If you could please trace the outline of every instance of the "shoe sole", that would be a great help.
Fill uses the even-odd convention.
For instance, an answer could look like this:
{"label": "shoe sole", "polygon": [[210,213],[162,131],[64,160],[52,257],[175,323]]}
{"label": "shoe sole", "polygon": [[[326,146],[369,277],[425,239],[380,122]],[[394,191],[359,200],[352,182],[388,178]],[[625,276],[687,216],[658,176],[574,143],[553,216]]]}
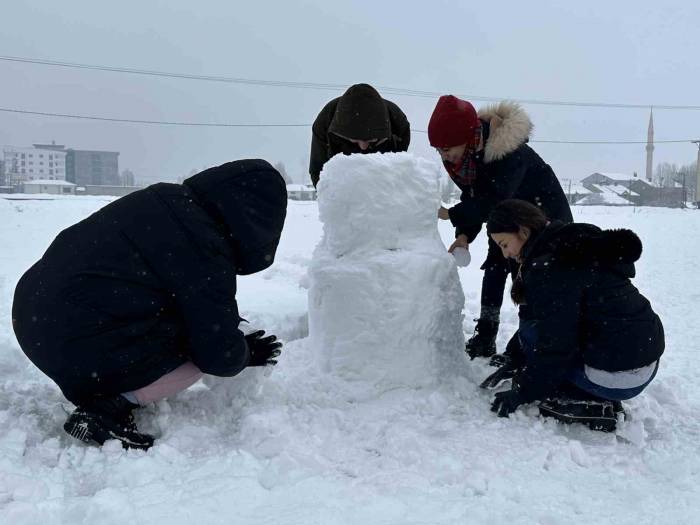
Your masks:
{"label": "shoe sole", "polygon": [[572,416],[569,414],[562,413],[555,410],[550,407],[544,406],[540,404],[539,409],[542,416],[551,417],[567,424],[580,423],[588,425],[591,430],[603,431],[604,432],[615,432],[618,418],[602,417]]}

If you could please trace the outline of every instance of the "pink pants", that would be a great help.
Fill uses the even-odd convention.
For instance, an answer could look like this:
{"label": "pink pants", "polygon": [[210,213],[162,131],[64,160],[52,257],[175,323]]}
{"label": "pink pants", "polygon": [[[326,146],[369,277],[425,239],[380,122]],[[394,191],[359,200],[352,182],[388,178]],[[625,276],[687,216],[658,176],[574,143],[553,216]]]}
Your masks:
{"label": "pink pants", "polygon": [[199,380],[204,374],[191,362],[187,362],[174,370],[166,374],[147,386],[141,388],[128,393],[127,397],[132,394],[140,405],[145,405],[172,396],[177,393],[184,390]]}

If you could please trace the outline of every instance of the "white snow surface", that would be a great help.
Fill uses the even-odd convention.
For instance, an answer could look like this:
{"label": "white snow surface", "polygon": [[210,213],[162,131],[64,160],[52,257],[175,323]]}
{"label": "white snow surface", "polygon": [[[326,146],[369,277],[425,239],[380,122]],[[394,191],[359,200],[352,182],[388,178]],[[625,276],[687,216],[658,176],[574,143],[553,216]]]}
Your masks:
{"label": "white snow surface", "polygon": [[[246,373],[232,379],[210,378],[171,399],[143,410],[138,417],[140,427],[157,435],[156,445],[150,451],[125,451],[114,441],[101,448],[84,446],[63,433],[62,425],[71,406],[61,397],[59,389],[30,364],[19,348],[11,329],[10,311],[13,289],[23,271],[36,261],[59,231],[103,206],[107,199],[83,196],[67,199],[12,201],[0,199],[0,521],[4,524],[343,524],[606,524],[698,523],[700,512],[700,389],[697,370],[700,279],[698,275],[700,212],[695,210],[591,206],[574,208],[575,220],[607,227],[629,227],[639,234],[645,246],[635,283],[650,300],[666,326],[667,347],[657,378],[641,396],[625,404],[630,417],[614,435],[595,433],[581,426],[565,426],[539,417],[533,406],[502,420],[489,411],[490,394],[479,389],[477,384],[492,368],[463,358],[440,384],[396,388],[359,401],[347,398],[337,377],[318,368],[306,331],[308,272],[322,229],[316,202],[290,202],[287,221],[275,264],[263,273],[239,278],[238,303],[251,322],[278,333],[287,341],[279,365],[269,373]],[[487,246],[483,231],[470,249],[475,263],[458,271],[466,297],[464,330],[470,334],[479,309],[480,270]],[[501,350],[517,324],[516,309],[505,303],[498,343]],[[453,240],[454,230],[443,220],[438,227],[445,245]],[[381,221],[380,216],[367,216],[368,226]]]}
{"label": "white snow surface", "polygon": [[340,381],[354,381],[355,385],[343,385],[353,399],[369,399],[396,388],[415,388],[441,382],[456,369],[463,356],[462,314],[464,299],[454,259],[447,253],[439,235],[435,216],[440,204],[438,181],[433,165],[408,153],[336,156],[324,166],[319,185],[319,215],[323,225],[323,236],[315,251],[309,270],[309,321],[311,346],[322,370]]}

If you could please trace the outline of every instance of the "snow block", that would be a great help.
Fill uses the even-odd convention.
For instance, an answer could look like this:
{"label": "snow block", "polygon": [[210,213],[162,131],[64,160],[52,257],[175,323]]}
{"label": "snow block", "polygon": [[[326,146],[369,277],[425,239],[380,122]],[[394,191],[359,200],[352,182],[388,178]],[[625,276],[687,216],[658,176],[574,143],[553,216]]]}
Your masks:
{"label": "snow block", "polygon": [[319,213],[324,235],[315,250],[309,270],[309,335],[316,359],[324,371],[345,380],[370,382],[382,391],[398,387],[418,387],[432,384],[464,362],[464,336],[462,330],[462,314],[464,298],[453,257],[448,254],[437,230],[437,211],[439,207],[438,174],[434,164],[407,153],[342,156],[338,154],[325,165],[319,185]]}

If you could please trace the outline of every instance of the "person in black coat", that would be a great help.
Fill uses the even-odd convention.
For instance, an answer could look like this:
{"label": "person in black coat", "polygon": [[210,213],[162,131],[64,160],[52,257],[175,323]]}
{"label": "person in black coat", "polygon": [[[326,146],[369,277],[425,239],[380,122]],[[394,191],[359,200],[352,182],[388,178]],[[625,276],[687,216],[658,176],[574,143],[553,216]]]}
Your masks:
{"label": "person in black coat", "polygon": [[309,171],[313,185],[317,186],[322,168],[329,159],[338,154],[406,152],[410,142],[410,125],[403,111],[393,102],[383,99],[373,87],[367,84],[356,84],[347,89],[343,95],[328,102],[318,115],[313,124]]}
{"label": "person in black coat", "polygon": [[506,200],[495,207],[488,220],[487,231],[506,257],[516,260],[520,267],[511,292],[513,300],[519,305],[519,351],[511,351],[512,362],[505,365],[494,376],[510,371],[513,377],[511,390],[498,393],[492,407],[501,416],[507,416],[521,404],[539,400],[541,413],[567,422],[582,421],[597,429],[614,430],[618,412],[623,412],[620,402],[638,395],[654,379],[664,347],[664,332],[661,322],[648,301],[629,281],[635,276],[634,262],[640,258],[642,250],[641,240],[630,230],[602,230],[595,225],[549,221],[537,206],[518,200]]}
{"label": "person in black coat", "polygon": [[[428,130],[430,144],[436,148],[450,177],[461,191],[460,202],[449,209],[441,207],[438,213],[439,219],[450,220],[455,227],[456,238],[448,251],[453,252],[457,246],[468,249],[496,204],[505,199],[514,198],[525,200],[541,208],[548,217],[565,222],[573,221],[568,201],[552,169],[527,143],[533,127],[529,117],[518,104],[507,102],[485,107],[478,114],[470,103],[450,95],[440,98],[430,119]],[[466,343],[466,351],[471,358],[493,356],[496,352],[496,341],[506,280],[513,267],[489,238],[487,257],[481,268],[484,272],[481,291],[481,307],[474,334]]]}
{"label": "person in black coat", "polygon": [[260,330],[244,336],[236,302],[236,276],[258,272],[272,265],[286,215],[287,194],[283,177],[264,160],[240,160],[203,171],[179,184],[159,183],[116,200],[85,219],[61,232],[38,262],[23,275],[16,288],[13,306],[13,325],[19,344],[29,359],[59,386],[66,398],[77,406],[64,427],[70,434],[86,442],[103,443],[106,439],[117,438],[127,447],[149,448],[154,438],[138,431],[131,412],[141,403],[186,387],[204,374],[234,376],[247,367],[273,364],[282,344]]}

